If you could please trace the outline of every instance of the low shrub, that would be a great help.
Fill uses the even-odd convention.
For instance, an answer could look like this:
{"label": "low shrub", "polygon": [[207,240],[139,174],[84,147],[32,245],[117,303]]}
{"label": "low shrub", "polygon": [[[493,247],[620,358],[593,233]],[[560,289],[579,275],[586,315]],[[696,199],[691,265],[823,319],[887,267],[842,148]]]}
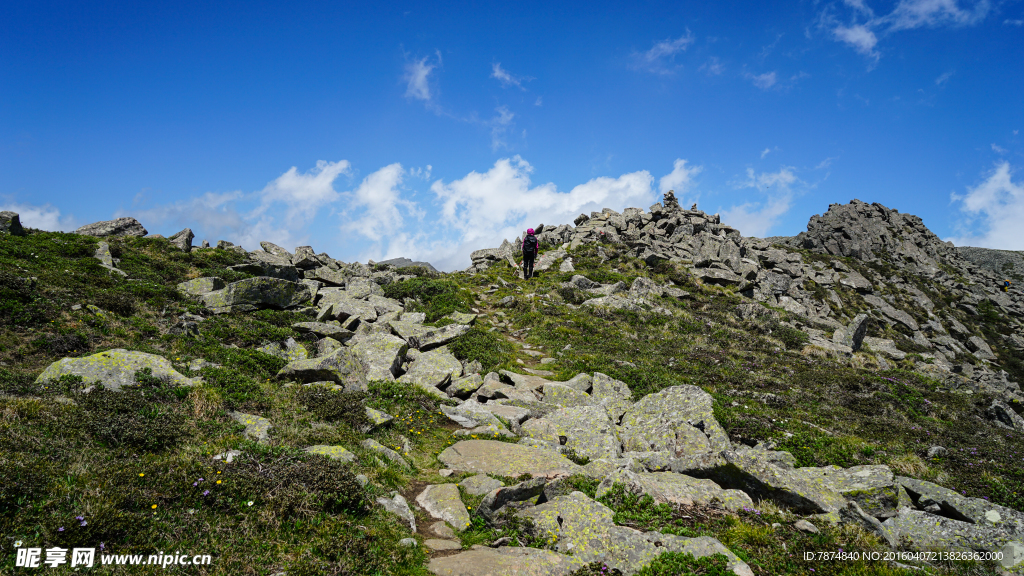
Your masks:
{"label": "low shrub", "polygon": [[343,422],[355,430],[360,430],[369,425],[364,409],[365,393],[359,392],[339,392],[323,386],[302,387],[296,395],[296,400],[319,419],[328,422]]}

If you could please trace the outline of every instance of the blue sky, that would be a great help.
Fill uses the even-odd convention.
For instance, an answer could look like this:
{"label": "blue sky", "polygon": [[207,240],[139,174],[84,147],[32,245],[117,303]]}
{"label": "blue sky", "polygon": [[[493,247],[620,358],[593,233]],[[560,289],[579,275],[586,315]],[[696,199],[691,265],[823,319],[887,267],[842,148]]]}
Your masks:
{"label": "blue sky", "polygon": [[465,268],[472,250],[496,245],[528,226],[569,222],[579,213],[603,208],[650,207],[667,188],[751,236],[789,235],[804,231],[808,217],[855,198],[919,215],[934,232],[959,244],[1024,250],[1024,7],[1020,0],[843,0],[831,2],[455,3],[267,3],[5,2],[0,10],[0,208],[18,210],[28,226],[64,230],[117,216],[134,215],[153,233],[169,235],[189,225],[201,240],[227,239],[254,249],[265,238],[290,248],[306,244],[346,261],[400,256],[427,259],[447,270]]}

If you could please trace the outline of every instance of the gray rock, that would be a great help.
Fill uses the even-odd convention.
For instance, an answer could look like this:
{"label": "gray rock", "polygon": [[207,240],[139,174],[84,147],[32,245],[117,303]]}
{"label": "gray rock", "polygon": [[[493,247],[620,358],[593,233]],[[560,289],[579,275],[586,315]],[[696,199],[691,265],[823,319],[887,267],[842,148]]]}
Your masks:
{"label": "gray rock", "polygon": [[459,484],[468,494],[476,496],[485,495],[493,491],[506,485],[504,483],[485,474],[478,474],[462,480]]}
{"label": "gray rock", "polygon": [[192,249],[192,240],[196,237],[190,228],[186,228],[169,237],[170,242],[176,246],[179,249],[187,253],[190,253]]}
{"label": "gray rock", "polygon": [[994,360],[997,358],[985,340],[978,336],[971,336],[967,341],[967,348],[978,358],[984,360]]}
{"label": "gray rock", "polygon": [[455,538],[455,534],[451,527],[445,522],[439,521],[432,524],[430,527],[433,532],[442,538],[449,539]]}
{"label": "gray rock", "polygon": [[415,517],[410,508],[405,498],[394,491],[391,499],[382,496],[377,498],[377,502],[387,511],[396,515],[404,521],[409,524],[411,530],[414,534],[416,531],[416,522]]}
{"label": "gray rock", "polygon": [[406,469],[411,469],[410,463],[395,451],[387,447],[372,439],[366,439],[361,442],[361,446],[366,449],[376,453],[382,456],[388,460]]}
{"label": "gray rock", "polygon": [[932,446],[928,448],[926,455],[929,459],[946,457],[948,451],[945,447],[939,446]]}
{"label": "gray rock", "polygon": [[352,463],[356,459],[354,454],[342,446],[338,445],[312,445],[303,450],[310,454],[320,455],[328,458],[346,463]]}
{"label": "gray rock", "polygon": [[435,395],[442,398],[448,397],[437,388],[447,384],[454,378],[458,378],[462,373],[462,363],[450,353],[447,349],[442,347],[419,355],[405,374],[398,378],[398,381],[414,384]]}
{"label": "gray rock", "polygon": [[843,523],[856,525],[868,532],[873,533],[881,540],[888,543],[889,546],[894,549],[898,547],[898,542],[893,536],[891,532],[883,526],[881,522],[874,516],[864,511],[855,500],[848,500],[846,507],[840,509],[839,512],[840,519]]}
{"label": "gray rock", "polygon": [[136,372],[147,368],[152,371],[152,375],[178,386],[193,386],[195,382],[176,371],[171,363],[163,357],[146,353],[121,349],[114,349],[81,358],[65,358],[49,365],[35,380],[35,384],[40,385],[48,384],[66,375],[80,376],[83,380],[83,385],[88,386],[102,383],[107,389],[116,391],[124,387],[138,384],[135,378]]}
{"label": "gray rock", "polygon": [[863,465],[847,468],[832,466],[819,468],[811,467],[800,468],[796,471],[815,484],[820,482],[826,487],[840,494],[849,501],[856,502],[862,510],[874,517],[885,518],[893,516],[898,505],[898,486],[893,472],[886,465]]}
{"label": "gray rock", "polygon": [[730,448],[729,437],[713,415],[713,399],[708,393],[693,385],[681,385],[665,389],[657,393],[646,396],[634,405],[628,407],[622,419],[620,433],[625,449],[629,451],[658,451],[667,450],[677,457]]}
{"label": "gray rock", "polygon": [[632,394],[627,384],[600,373],[593,373],[591,396],[595,404],[605,407],[614,423],[618,423],[622,416],[631,404]]}
{"label": "gray rock", "polygon": [[795,528],[803,532],[816,534],[819,533],[819,529],[812,523],[806,520],[802,519],[795,522],[794,525]]}
{"label": "gray rock", "polygon": [[574,388],[560,383],[550,382],[543,387],[544,401],[562,407],[575,407],[591,405],[593,401],[589,395]]}
{"label": "gray rock", "polygon": [[451,324],[437,328],[427,328],[414,335],[412,335],[406,339],[410,346],[418,349],[422,351],[427,351],[449,343],[470,330],[472,326],[457,324]]}
{"label": "gray rock", "polygon": [[266,443],[269,439],[269,431],[272,427],[270,420],[261,416],[236,412],[230,412],[229,416],[237,422],[245,427],[244,434],[246,437],[260,443]]}
{"label": "gray rock", "polygon": [[369,407],[365,407],[365,413],[370,423],[370,425],[366,432],[385,425],[394,420],[394,418],[388,414]]}
{"label": "gray rock", "polygon": [[98,237],[123,236],[131,236],[142,237],[148,235],[147,231],[138,220],[130,217],[123,217],[112,220],[93,223],[81,227],[74,231],[75,234],[85,235]]}
{"label": "gray rock", "polygon": [[283,359],[288,362],[305,359],[308,357],[307,349],[290,337],[285,340],[280,342],[274,342],[255,349],[258,351]]}
{"label": "gray rock", "polygon": [[287,309],[309,302],[311,298],[309,287],[282,279],[267,277],[256,277],[242,280],[228,284],[224,289],[206,293],[201,295],[204,304],[215,313],[225,313],[238,310],[247,311],[263,308]]}
{"label": "gray rock", "polygon": [[11,211],[2,211],[0,214],[0,234],[24,235],[25,231],[20,222],[20,218],[19,214]]}
{"label": "gray rock", "polygon": [[483,384],[483,378],[478,374],[471,374],[463,378],[453,381],[446,391],[449,397],[467,398],[473,395]]}
{"label": "gray rock", "polygon": [[654,297],[660,297],[663,293],[663,289],[657,284],[648,278],[642,277],[637,277],[630,286],[629,295],[634,298],[643,299]]}
{"label": "gray rock", "polygon": [[356,355],[347,348],[342,348],[326,356],[319,358],[294,361],[286,365],[278,374],[278,378],[287,378],[297,380],[301,382],[332,381],[344,386],[346,391],[363,391],[367,390],[366,370]]}
{"label": "gray rock", "polygon": [[581,406],[561,409],[547,415],[546,419],[554,428],[559,438],[565,437],[565,446],[580,455],[595,459],[600,458],[618,458],[621,453],[621,444],[616,433],[616,428],[605,408],[598,406]]}
{"label": "gray rock", "polygon": [[110,251],[109,244],[105,242],[97,242],[97,248],[93,257],[100,261],[101,266],[111,272],[116,273],[122,276],[127,276],[127,273],[115,267],[115,262]]}
{"label": "gray rock", "polygon": [[347,341],[354,333],[337,325],[320,322],[300,322],[292,325],[292,328],[301,333],[311,333],[320,338],[325,338],[329,337],[341,342]]}
{"label": "gray rock", "polygon": [[580,373],[569,380],[561,383],[566,386],[573,388],[581,392],[588,393],[591,391],[593,384],[593,379],[591,375],[584,373]]}
{"label": "gray rock", "polygon": [[384,293],[383,289],[375,282],[367,278],[355,277],[347,280],[345,287],[345,291],[348,296],[353,299],[360,300],[365,299],[372,295],[383,297]]}
{"label": "gray rock", "polygon": [[505,547],[493,548],[483,547],[462,552],[455,555],[431,558],[427,566],[430,572],[438,576],[495,576],[499,575],[534,576],[564,576],[583,566],[583,562],[571,556],[560,554],[544,549],[521,547]]}
{"label": "gray rock", "polygon": [[916,332],[921,328],[910,314],[902,310],[897,309],[881,298],[874,295],[863,295],[864,300],[876,308],[884,315],[891,320],[901,323],[909,329]]}
{"label": "gray rock", "polygon": [[885,521],[882,525],[891,534],[893,539],[909,550],[978,551],[999,551],[1012,542],[1019,542],[1019,538],[1015,538],[1004,529],[980,525],[935,515],[925,512],[902,508],[896,516]]}
{"label": "gray rock", "polygon": [[457,484],[440,484],[438,485],[429,485],[417,496],[416,501],[423,509],[435,519],[444,520],[460,533],[470,525],[469,513],[461,500]]}
{"label": "gray rock", "polygon": [[352,317],[357,317],[365,321],[374,322],[378,316],[376,309],[372,303],[352,298],[346,292],[335,292],[325,296],[319,304],[318,322],[328,318],[343,321]]}
{"label": "gray rock", "polygon": [[753,507],[753,502],[749,496],[742,491],[723,489],[712,481],[707,479],[698,479],[672,472],[635,473],[623,468],[606,477],[599,485],[595,497],[600,498],[612,490],[613,484],[622,484],[626,491],[634,494],[651,496],[655,503],[664,503],[691,506],[695,504],[706,505],[716,503],[725,508],[734,511],[747,507]]}
{"label": "gray rock", "polygon": [[1008,405],[998,400],[994,400],[985,413],[993,422],[1002,427],[1020,432],[1024,432],[1024,418],[1019,415]]}
{"label": "gray rock", "polygon": [[458,406],[453,406],[441,405],[440,410],[451,420],[464,428],[475,428],[481,426],[495,425],[503,428],[504,427],[492,413],[484,409],[482,405],[474,401],[470,400]]}
{"label": "gray rock", "polygon": [[[286,261],[281,262],[265,261],[255,261],[227,267],[233,271],[260,276],[275,278],[292,282],[299,282],[301,277],[297,268]],[[311,291],[310,299],[312,300],[313,296]],[[256,254],[266,254],[257,252]]]}
{"label": "gray rock", "polygon": [[966,497],[954,491],[926,481],[899,476],[895,479],[905,490],[917,507],[923,509],[937,505],[937,514],[949,518],[981,526],[1004,529],[1016,534],[1024,534],[1024,513],[992,503],[983,499]]}
{"label": "gray rock", "polygon": [[461,550],[462,546],[460,542],[454,540],[444,539],[425,539],[423,544],[428,550],[433,551]]}
{"label": "gray rock", "polygon": [[833,337],[833,341],[839,344],[849,347],[854,351],[858,351],[863,343],[868,327],[868,316],[865,314],[859,314],[845,327],[836,330]]}
{"label": "gray rock", "polygon": [[547,482],[546,478],[535,478],[510,486],[503,486],[494,489],[483,498],[479,510],[482,515],[490,521],[495,520],[503,508],[510,503],[526,501],[541,495]]}
{"label": "gray rock", "polygon": [[293,258],[293,255],[285,249],[277,245],[267,241],[262,241],[260,244],[264,251],[274,256],[290,262]]}
{"label": "gray rock", "polygon": [[400,338],[388,334],[374,333],[358,340],[350,349],[352,353],[362,364],[365,368],[367,381],[395,381],[395,375],[399,374],[403,358],[408,348],[407,344]]}
{"label": "gray rock", "polygon": [[458,471],[516,477],[526,473],[536,477],[550,478],[580,472],[581,468],[557,452],[491,440],[465,440],[446,448],[438,457],[439,461],[447,467]]}

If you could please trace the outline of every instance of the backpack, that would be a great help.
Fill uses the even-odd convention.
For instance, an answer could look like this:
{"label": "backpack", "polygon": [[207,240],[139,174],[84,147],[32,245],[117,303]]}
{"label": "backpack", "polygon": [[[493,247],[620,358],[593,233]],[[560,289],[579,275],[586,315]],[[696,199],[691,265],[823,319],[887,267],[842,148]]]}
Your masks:
{"label": "backpack", "polygon": [[537,244],[537,238],[531,234],[526,236],[524,240],[523,251],[524,255],[531,256],[536,254]]}

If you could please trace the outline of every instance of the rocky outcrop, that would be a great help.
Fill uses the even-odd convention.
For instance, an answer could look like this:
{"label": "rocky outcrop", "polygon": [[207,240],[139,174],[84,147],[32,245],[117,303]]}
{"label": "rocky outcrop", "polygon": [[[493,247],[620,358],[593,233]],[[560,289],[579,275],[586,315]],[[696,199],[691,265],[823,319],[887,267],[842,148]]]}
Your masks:
{"label": "rocky outcrop", "polygon": [[137,219],[129,217],[122,217],[113,220],[94,223],[83,226],[73,232],[76,234],[100,237],[131,236],[142,237],[148,235],[147,231]]}
{"label": "rocky outcrop", "polygon": [[178,386],[194,386],[193,380],[179,373],[167,359],[153,354],[122,349],[114,349],[79,358],[65,358],[48,366],[36,379],[37,384],[49,384],[65,376],[76,376],[81,378],[85,386],[101,384],[108,390],[119,390],[123,387],[137,385],[136,373],[148,368],[153,376]]}
{"label": "rocky outcrop", "polygon": [[19,214],[11,211],[2,211],[0,214],[0,234],[23,235],[25,232],[21,224]]}

